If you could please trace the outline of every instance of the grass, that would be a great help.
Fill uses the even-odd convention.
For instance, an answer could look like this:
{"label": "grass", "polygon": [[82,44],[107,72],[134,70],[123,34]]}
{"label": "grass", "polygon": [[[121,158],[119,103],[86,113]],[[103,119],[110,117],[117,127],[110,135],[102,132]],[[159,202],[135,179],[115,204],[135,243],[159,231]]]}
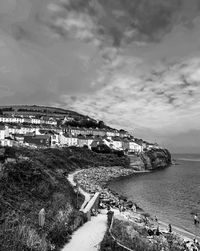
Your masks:
{"label": "grass", "polygon": [[[70,147],[72,148],[31,150],[24,148],[6,148],[6,156],[14,158],[16,162],[4,164],[0,176],[0,251],[28,251],[59,250],[71,237],[71,233],[83,223],[84,219],[83,215],[77,210],[77,198],[71,186],[66,178],[68,173],[77,169],[93,167],[101,165],[110,166],[121,165],[125,167],[129,162],[126,157],[119,157],[113,154],[98,154],[84,148],[80,148]],[[38,225],[38,213],[43,207],[46,213],[45,224],[42,230]],[[79,207],[83,201],[83,197],[79,195],[78,200]],[[26,160],[21,157],[28,157]]]}
{"label": "grass", "polygon": [[180,251],[184,250],[183,241],[175,235],[171,234],[168,234],[164,236],[154,236],[153,239],[147,239],[147,232],[145,228],[129,221],[120,220],[118,219],[114,219],[112,228],[111,232],[114,237],[117,241],[114,240],[108,231],[107,231],[101,244],[100,251],[126,251],[127,249],[120,246],[117,242],[124,245],[132,250],[137,251],[161,251],[159,250],[168,251]]}

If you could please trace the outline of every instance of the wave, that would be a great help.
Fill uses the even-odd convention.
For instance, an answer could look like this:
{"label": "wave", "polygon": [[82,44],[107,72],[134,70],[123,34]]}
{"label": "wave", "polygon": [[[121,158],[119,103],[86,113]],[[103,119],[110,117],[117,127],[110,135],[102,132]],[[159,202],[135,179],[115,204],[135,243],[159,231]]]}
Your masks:
{"label": "wave", "polygon": [[200,158],[176,158],[176,160],[190,161],[193,162],[200,162]]}

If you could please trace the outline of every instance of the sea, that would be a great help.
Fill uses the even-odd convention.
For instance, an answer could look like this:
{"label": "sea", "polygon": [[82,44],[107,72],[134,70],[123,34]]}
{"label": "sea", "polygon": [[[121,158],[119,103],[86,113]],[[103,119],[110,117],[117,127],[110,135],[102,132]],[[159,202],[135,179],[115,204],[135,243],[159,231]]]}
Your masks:
{"label": "sea", "polygon": [[200,217],[200,154],[174,154],[172,157],[176,164],[166,168],[157,170],[149,173],[137,174],[135,176],[123,178],[119,180],[112,181],[109,186],[111,190],[112,190],[127,197],[128,199],[133,201],[146,212],[148,212],[152,217],[156,217],[167,224],[171,224],[176,227],[185,230],[198,236],[200,236],[200,230],[195,227],[193,221],[193,213],[197,213]]}

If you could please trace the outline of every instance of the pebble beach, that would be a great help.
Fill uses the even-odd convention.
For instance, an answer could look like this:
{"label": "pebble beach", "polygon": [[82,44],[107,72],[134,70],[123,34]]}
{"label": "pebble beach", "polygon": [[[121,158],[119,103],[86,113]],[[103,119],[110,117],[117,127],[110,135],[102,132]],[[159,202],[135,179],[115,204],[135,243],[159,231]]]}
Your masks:
{"label": "pebble beach", "polygon": [[[74,175],[74,180],[82,189],[91,194],[93,194],[96,192],[100,192],[100,198],[104,201],[111,201],[115,206],[120,200],[121,196],[110,190],[107,186],[108,182],[114,179],[118,179],[124,177],[132,175],[137,175],[138,171],[133,170],[133,169],[116,166],[117,167],[102,167],[86,169],[82,170]],[[174,232],[181,238],[190,245],[192,244],[194,236],[187,232],[179,228],[173,227]],[[135,214],[129,210],[122,214],[128,219],[132,219],[133,221],[139,218],[142,219],[144,218],[143,214],[146,213],[141,210],[137,210],[137,214]],[[163,222],[159,220],[159,227],[162,232],[168,232],[168,225]],[[157,222],[149,216],[150,224],[155,227],[157,224]]]}

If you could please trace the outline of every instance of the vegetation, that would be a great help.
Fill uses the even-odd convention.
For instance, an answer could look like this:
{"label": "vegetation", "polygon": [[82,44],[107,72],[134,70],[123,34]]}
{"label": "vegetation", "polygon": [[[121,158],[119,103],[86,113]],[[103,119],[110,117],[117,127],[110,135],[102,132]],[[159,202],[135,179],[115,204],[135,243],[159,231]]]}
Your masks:
{"label": "vegetation", "polygon": [[[83,223],[84,219],[82,214],[77,209],[77,197],[65,176],[70,172],[77,169],[86,168],[102,165],[109,166],[121,165],[126,166],[129,160],[125,157],[118,157],[113,154],[98,154],[93,152],[86,148],[78,148],[74,147],[59,149],[34,149],[20,148],[16,149],[7,147],[4,153],[4,158],[11,158],[15,162],[4,163],[0,175],[0,251],[22,251],[59,250],[70,238],[72,232]],[[45,224],[42,229],[38,223],[38,213],[44,207],[46,214]],[[80,197],[78,197],[78,208],[84,199]]]}
{"label": "vegetation", "polygon": [[92,151],[93,151],[97,153],[111,154],[112,153],[116,154],[119,158],[120,157],[124,156],[124,151],[122,150],[118,150],[112,149],[108,146],[104,144],[100,144],[96,147],[92,147]]}
{"label": "vegetation", "polygon": [[38,115],[41,116],[45,116],[60,117],[64,118],[65,116],[75,118],[81,119],[85,118],[90,120],[94,120],[86,116],[85,116],[74,111],[64,109],[60,108],[50,107],[45,106],[27,105],[15,105],[11,106],[0,106],[0,110],[1,110],[3,114],[10,114],[14,112],[17,115],[21,115],[28,114],[36,116]]}
{"label": "vegetation", "polygon": [[114,219],[113,226],[111,232],[113,236],[110,235],[109,231],[107,231],[101,244],[101,251],[126,251],[127,249],[119,245],[119,243],[128,248],[135,251],[161,251],[159,250],[168,251],[180,251],[184,250],[184,245],[183,241],[176,236],[172,234],[167,234],[164,236],[155,236],[151,239],[147,238],[148,234],[146,229],[140,226],[135,223],[129,221],[125,221],[117,219]]}
{"label": "vegetation", "polygon": [[4,107],[0,109],[2,110],[0,111],[13,111],[15,110],[11,107]]}
{"label": "vegetation", "polygon": [[70,121],[66,121],[64,125],[65,126],[79,127],[90,128],[97,129],[95,128],[102,129],[113,129],[109,127],[110,126],[105,125],[103,121],[99,121],[99,122],[95,120],[88,119],[87,117],[84,118],[77,118],[74,120]]}
{"label": "vegetation", "polygon": [[105,125],[103,121],[98,121],[87,116],[78,113],[74,111],[59,108],[42,106],[30,105],[15,105],[11,106],[0,106],[0,115],[7,114],[12,114],[13,112],[17,115],[33,115],[38,118],[40,118],[43,116],[47,116],[56,117],[56,119],[64,119],[62,118],[67,117],[71,118],[71,121],[66,121],[63,125],[59,120],[58,123],[59,125],[66,126],[80,127],[97,129],[113,129],[106,125]]}

